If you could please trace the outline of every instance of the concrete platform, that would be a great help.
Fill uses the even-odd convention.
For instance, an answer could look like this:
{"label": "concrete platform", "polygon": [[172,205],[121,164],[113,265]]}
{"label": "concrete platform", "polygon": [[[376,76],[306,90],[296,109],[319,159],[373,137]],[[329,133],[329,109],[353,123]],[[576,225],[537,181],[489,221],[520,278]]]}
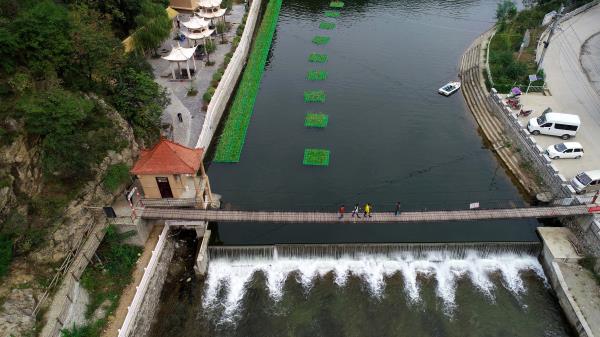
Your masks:
{"label": "concrete platform", "polygon": [[551,261],[574,262],[582,258],[575,248],[574,243],[576,239],[570,229],[563,227],[538,227],[537,231],[541,238],[544,244],[544,257],[550,265]]}

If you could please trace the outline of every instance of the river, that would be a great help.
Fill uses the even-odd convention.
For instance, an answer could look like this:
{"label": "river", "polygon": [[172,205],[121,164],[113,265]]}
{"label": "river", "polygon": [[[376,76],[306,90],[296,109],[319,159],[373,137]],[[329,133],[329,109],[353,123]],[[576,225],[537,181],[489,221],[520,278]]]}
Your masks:
{"label": "river", "polygon": [[[497,159],[484,142],[460,92],[448,98],[437,94],[438,87],[456,78],[458,61],[471,42],[493,24],[496,1],[346,1],[339,18],[324,18],[329,2],[322,0],[284,1],[240,163],[209,165],[212,190],[222,195],[223,208],[261,210],[335,210],[343,203],[348,211],[354,203],[371,203],[376,211],[391,211],[398,200],[404,210],[466,209],[475,201],[485,208],[522,206],[528,204]],[[163,292],[159,323],[153,326],[153,336],[410,336],[570,336],[569,330],[535,255],[506,253],[484,255],[472,250],[465,257],[444,253],[419,256],[408,254],[364,254],[351,257],[263,257],[249,256],[211,259],[207,281],[196,282],[189,266],[171,271]],[[340,243],[508,241],[537,241],[535,220],[401,224],[282,224],[226,223],[212,224],[214,244],[245,245]],[[331,151],[329,167],[302,166],[304,148],[323,148]],[[322,130],[303,127],[306,112],[322,112],[329,115],[329,125]],[[326,103],[304,103],[304,90],[325,90]],[[308,70],[326,70],[329,76],[325,81],[307,81]],[[328,54],[327,64],[308,63],[308,54],[315,52]],[[330,43],[317,47],[311,41],[315,35],[330,35]],[[321,21],[335,22],[334,30],[318,29]],[[178,254],[193,256],[194,247]]]}

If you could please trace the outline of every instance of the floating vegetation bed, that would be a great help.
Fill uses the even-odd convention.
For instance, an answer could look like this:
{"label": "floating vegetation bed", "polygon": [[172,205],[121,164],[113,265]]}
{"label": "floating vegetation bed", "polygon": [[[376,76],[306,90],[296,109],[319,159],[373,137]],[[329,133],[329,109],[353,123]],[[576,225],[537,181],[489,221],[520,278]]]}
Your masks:
{"label": "floating vegetation bed", "polygon": [[325,128],[328,124],[328,115],[323,113],[308,113],[305,118],[305,123],[303,124],[307,127],[320,128]]}
{"label": "floating vegetation bed", "polygon": [[304,91],[304,101],[309,103],[314,102],[321,103],[325,101],[325,92],[322,90],[312,90],[308,91]]}
{"label": "floating vegetation bed", "polygon": [[330,2],[330,7],[333,8],[343,8],[344,6],[344,2],[340,1],[334,1]]}
{"label": "floating vegetation bed", "polygon": [[326,63],[328,59],[328,55],[324,54],[313,53],[309,55],[309,62],[322,63]]}
{"label": "floating vegetation bed", "polygon": [[311,166],[328,166],[330,159],[330,151],[323,149],[305,149],[304,152],[303,164]]}
{"label": "floating vegetation bed", "polygon": [[314,43],[318,45],[322,45],[326,44],[330,41],[330,37],[326,36],[315,36],[312,41]]}
{"label": "floating vegetation bed", "polygon": [[339,11],[335,11],[331,10],[332,11],[325,11],[324,15],[327,17],[332,18],[338,18],[340,16],[340,12]]}
{"label": "floating vegetation bed", "polygon": [[327,79],[328,74],[326,71],[318,70],[309,70],[307,74],[307,80],[318,81]]}
{"label": "floating vegetation bed", "polygon": [[320,29],[331,30],[335,28],[336,27],[335,23],[325,22],[321,22],[319,26]]}
{"label": "floating vegetation bed", "polygon": [[215,162],[225,162],[234,163],[239,161],[256,98],[259,90],[260,83],[275,30],[281,6],[282,0],[271,0],[268,4],[253,45],[241,80],[233,102],[229,111],[229,115],[226,122],[217,147],[214,159]]}

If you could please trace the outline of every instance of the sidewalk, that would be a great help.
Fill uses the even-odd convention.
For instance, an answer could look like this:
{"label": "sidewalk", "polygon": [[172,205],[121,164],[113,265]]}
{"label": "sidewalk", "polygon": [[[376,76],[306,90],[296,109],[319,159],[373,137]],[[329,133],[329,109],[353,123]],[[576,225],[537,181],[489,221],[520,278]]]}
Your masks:
{"label": "sidewalk", "polygon": [[[217,36],[212,36],[217,47],[216,51],[210,54],[210,60],[216,63],[212,66],[206,67],[204,60],[196,60],[197,72],[191,83],[186,80],[180,81],[171,79],[171,71],[169,67],[169,62],[161,58],[147,58],[153,69],[155,81],[167,89],[171,102],[165,109],[161,117],[161,123],[171,125],[173,129],[166,134],[171,134],[173,141],[188,147],[195,147],[205,119],[206,112],[201,110],[203,103],[202,96],[209,87],[213,75],[223,62],[225,56],[231,49],[231,43],[236,34],[237,28],[241,22],[245,11],[244,4],[233,5],[231,12],[225,16],[227,22],[231,24],[231,30],[225,34],[228,43],[220,44],[221,39]],[[178,30],[174,30],[168,40],[164,41],[159,50],[169,51],[178,43],[172,39]],[[194,96],[188,96],[187,93],[192,85],[199,93]],[[180,22],[189,21],[189,14],[179,14]],[[180,112],[182,116],[183,122],[179,122],[177,115]],[[188,47],[188,40],[182,42],[182,46]]]}

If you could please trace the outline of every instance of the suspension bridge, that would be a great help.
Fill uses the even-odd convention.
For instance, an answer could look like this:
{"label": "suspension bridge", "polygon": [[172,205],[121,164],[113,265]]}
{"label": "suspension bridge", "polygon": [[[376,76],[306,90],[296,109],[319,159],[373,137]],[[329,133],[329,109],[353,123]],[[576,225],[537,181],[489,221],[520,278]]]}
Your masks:
{"label": "suspension bridge", "polygon": [[138,214],[144,219],[165,220],[188,220],[218,222],[254,222],[277,223],[346,223],[361,222],[384,223],[430,222],[449,221],[462,221],[508,219],[545,218],[586,215],[600,212],[600,207],[593,205],[579,205],[573,206],[534,207],[501,209],[488,209],[466,210],[403,212],[397,215],[392,212],[374,212],[371,217],[355,218],[346,212],[340,219],[340,214],[336,212],[297,212],[275,211],[248,211],[226,210],[178,209],[168,208],[142,208]]}

